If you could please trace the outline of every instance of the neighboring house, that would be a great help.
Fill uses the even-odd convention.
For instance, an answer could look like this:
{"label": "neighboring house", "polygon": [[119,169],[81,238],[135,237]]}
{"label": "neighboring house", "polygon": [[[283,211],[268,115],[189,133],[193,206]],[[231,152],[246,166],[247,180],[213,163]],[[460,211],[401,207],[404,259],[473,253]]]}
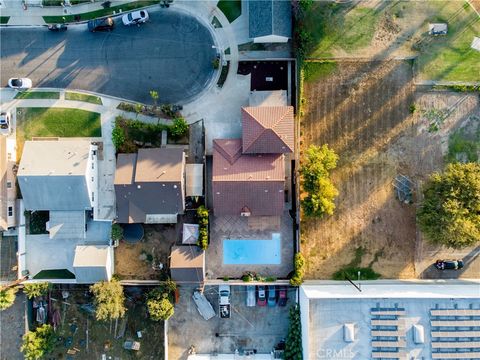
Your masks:
{"label": "neighboring house", "polygon": [[70,211],[83,211],[90,210],[97,205],[97,147],[87,140],[73,140],[71,141],[29,141],[25,142],[21,160],[18,171],[17,176],[23,199],[25,210]]}
{"label": "neighboring house", "polygon": [[8,146],[15,141],[0,135],[0,231],[5,231],[16,226],[17,225],[16,212],[16,197],[15,174],[14,174],[16,165],[15,160],[12,155],[15,151],[14,146]]}
{"label": "neighboring house", "polygon": [[292,36],[292,10],[290,1],[268,0],[248,0],[249,22],[249,37],[256,43],[286,43]]}
{"label": "neighboring house", "polygon": [[118,154],[115,178],[115,189],[117,208],[117,223],[145,223],[149,224],[170,223],[177,223],[177,214],[183,214],[185,207],[185,155],[182,149],[170,148],[156,148],[152,149],[140,149],[137,154]]}
{"label": "neighboring house", "polygon": [[311,284],[307,281],[299,288],[299,297],[303,359],[326,358],[355,359],[479,359],[478,329],[471,327],[477,325],[480,314],[479,281],[447,280],[434,281],[428,280],[415,280],[411,281],[391,280],[359,281],[358,285],[345,282],[321,281],[316,280]]}
{"label": "neighboring house", "polygon": [[[33,214],[38,211],[48,211],[48,220],[46,224],[47,234],[19,234],[20,247],[26,250],[18,255],[22,258],[20,272],[34,279],[46,278],[54,282],[90,283],[111,278],[113,271],[113,250],[110,244],[111,221],[96,221],[95,216],[98,205],[98,146],[89,140],[55,140],[29,141],[25,142],[17,176],[22,195],[22,207]],[[60,278],[51,278],[53,274],[71,274],[73,279],[65,281]]]}

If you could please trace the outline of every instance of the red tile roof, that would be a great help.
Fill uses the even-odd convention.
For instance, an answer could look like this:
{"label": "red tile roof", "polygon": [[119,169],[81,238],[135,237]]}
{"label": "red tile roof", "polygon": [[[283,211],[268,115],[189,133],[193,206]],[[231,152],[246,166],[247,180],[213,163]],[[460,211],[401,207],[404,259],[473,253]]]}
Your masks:
{"label": "red tile roof", "polygon": [[240,215],[244,208],[248,208],[252,216],[278,216],[282,214],[284,206],[284,193],[285,171],[283,154],[258,154],[254,155],[241,153],[242,143],[240,139],[215,139],[213,143],[213,169],[212,184],[214,211],[215,215]]}
{"label": "red tile roof", "polygon": [[248,107],[242,108],[242,124],[243,132],[242,139],[243,153],[263,153],[289,153],[294,151],[294,112],[292,106],[263,106],[259,107]]}

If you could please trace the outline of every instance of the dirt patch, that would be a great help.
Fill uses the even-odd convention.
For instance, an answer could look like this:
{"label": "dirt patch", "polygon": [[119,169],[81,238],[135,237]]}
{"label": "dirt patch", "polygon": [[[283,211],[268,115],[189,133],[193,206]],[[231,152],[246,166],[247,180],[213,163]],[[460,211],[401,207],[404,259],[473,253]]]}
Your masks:
{"label": "dirt patch", "polygon": [[163,264],[163,269],[166,270],[171,247],[176,242],[178,234],[175,225],[144,225],[145,236],[141,242],[132,245],[122,241],[119,246],[115,249],[115,272],[122,279],[141,279],[148,280],[157,279],[164,273],[159,268],[159,264]]}
{"label": "dirt patch", "polygon": [[[163,358],[163,322],[152,322],[148,317],[142,290],[135,288],[125,288],[127,311],[125,317],[119,320],[116,327],[114,322],[100,322],[95,320],[94,314],[84,310],[86,305],[92,303],[92,299],[87,289],[69,288],[69,296],[65,303],[60,302],[62,296],[60,291],[52,291],[52,297],[58,301],[52,301],[52,314],[57,308],[60,313],[60,323],[56,332],[57,340],[56,346],[49,358],[54,359],[75,359],[80,360],[101,359],[103,354],[107,355],[107,359],[154,359]],[[123,345],[126,340],[140,341],[140,351],[124,350]],[[137,337],[137,331],[141,331],[142,337]],[[86,308],[91,309],[90,304]]]}
{"label": "dirt patch", "polygon": [[[413,181],[414,202],[423,181],[434,171],[442,169],[447,152],[449,135],[465,123],[476,119],[470,115],[478,109],[478,95],[432,91],[428,89],[418,89],[413,85],[411,63],[403,61],[357,63],[340,61],[334,73],[317,81],[305,83],[306,103],[305,116],[302,122],[302,150],[311,144],[329,144],[340,156],[339,166],[332,174],[333,180],[339,190],[340,194],[336,201],[337,208],[334,216],[321,220],[302,219],[301,248],[306,255],[308,267],[307,279],[331,278],[334,272],[351,263],[358,248],[364,249],[360,267],[371,267],[385,278],[411,278],[418,275],[415,270],[415,255],[417,231],[415,219],[415,204],[405,204],[396,199],[393,183],[396,176],[400,174],[407,176]],[[430,129],[431,119],[426,114],[433,109],[443,114],[438,130]]]}

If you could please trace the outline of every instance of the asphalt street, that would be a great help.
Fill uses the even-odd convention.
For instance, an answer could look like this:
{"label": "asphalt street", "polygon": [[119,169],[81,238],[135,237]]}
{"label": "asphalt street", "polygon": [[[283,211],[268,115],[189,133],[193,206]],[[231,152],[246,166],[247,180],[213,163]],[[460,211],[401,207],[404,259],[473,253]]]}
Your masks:
{"label": "asphalt street", "polygon": [[213,75],[212,62],[216,55],[216,49],[212,48],[213,42],[212,36],[208,29],[191,16],[168,9],[149,10],[151,21],[140,26],[127,27],[123,25],[119,17],[115,18],[116,26],[112,32],[103,32],[89,33],[86,24],[70,25],[67,31],[60,33],[48,31],[46,27],[24,28],[2,28],[0,32],[0,51],[1,56],[0,71],[0,79],[2,86],[6,86],[9,77],[28,77],[32,79],[34,87],[52,87],[87,90],[147,103],[153,102],[148,91],[155,90],[159,93],[159,103],[184,103],[199,93],[208,83]]}

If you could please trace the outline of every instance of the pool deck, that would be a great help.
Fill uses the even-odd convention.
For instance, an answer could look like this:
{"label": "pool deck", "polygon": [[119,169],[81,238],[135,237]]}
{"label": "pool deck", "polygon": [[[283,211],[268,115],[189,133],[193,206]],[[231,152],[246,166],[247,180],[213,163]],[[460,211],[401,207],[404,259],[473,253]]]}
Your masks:
{"label": "pool deck", "polygon": [[[286,210],[281,218],[251,218],[236,216],[211,217],[210,244],[206,252],[206,275],[207,279],[220,279],[224,277],[228,277],[232,279],[239,278],[247,271],[254,272],[262,276],[268,277],[285,278],[293,269],[293,226],[292,219]],[[225,265],[223,262],[223,239],[247,240],[255,240],[272,239],[272,233],[281,233],[281,265]]]}

